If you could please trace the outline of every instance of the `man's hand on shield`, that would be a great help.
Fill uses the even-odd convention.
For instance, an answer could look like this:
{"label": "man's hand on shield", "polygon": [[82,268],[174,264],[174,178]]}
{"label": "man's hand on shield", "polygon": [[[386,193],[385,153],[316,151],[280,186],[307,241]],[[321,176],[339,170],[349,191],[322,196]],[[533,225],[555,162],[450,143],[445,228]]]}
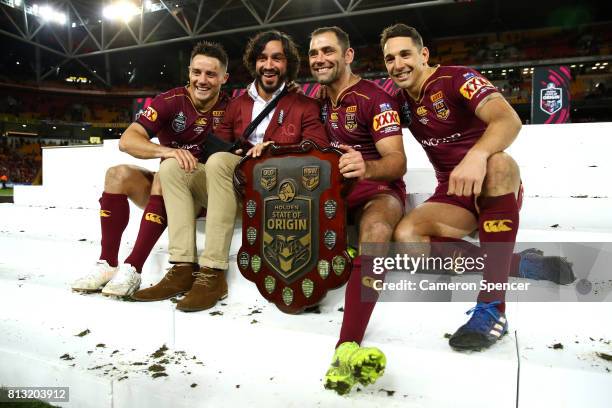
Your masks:
{"label": "man's hand on shield", "polygon": [[366,172],[366,163],[361,153],[350,146],[341,144],[338,148],[345,152],[339,159],[339,169],[342,175],[346,178],[353,178],[364,179]]}
{"label": "man's hand on shield", "polygon": [[268,141],[266,142],[257,144],[249,150],[246,154],[246,156],[250,156],[254,158],[260,157],[265,148],[269,145],[275,143],[272,141]]}

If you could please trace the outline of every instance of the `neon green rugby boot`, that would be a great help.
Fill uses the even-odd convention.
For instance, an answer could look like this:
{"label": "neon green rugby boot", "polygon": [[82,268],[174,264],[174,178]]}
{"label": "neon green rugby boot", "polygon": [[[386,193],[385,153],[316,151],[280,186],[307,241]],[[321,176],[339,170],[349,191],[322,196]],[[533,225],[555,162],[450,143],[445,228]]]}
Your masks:
{"label": "neon green rugby boot", "polygon": [[329,390],[333,390],[340,395],[348,393],[357,382],[357,381],[352,374],[352,371],[349,365],[349,361],[353,353],[359,349],[359,345],[354,342],[344,342],[337,347],[334,354],[331,365],[325,376],[325,380],[324,387]]}
{"label": "neon green rugby boot", "polygon": [[349,365],[353,378],[361,384],[365,386],[372,384],[383,375],[386,365],[386,356],[380,349],[373,347],[360,347],[352,353],[349,359]]}

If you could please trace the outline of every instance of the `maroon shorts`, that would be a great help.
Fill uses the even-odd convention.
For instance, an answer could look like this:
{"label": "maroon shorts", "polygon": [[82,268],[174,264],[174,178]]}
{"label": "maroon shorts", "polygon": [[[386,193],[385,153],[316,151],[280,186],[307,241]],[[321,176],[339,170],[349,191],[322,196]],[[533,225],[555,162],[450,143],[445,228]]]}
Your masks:
{"label": "maroon shorts", "polygon": [[387,194],[394,196],[399,200],[403,211],[405,208],[406,192],[406,188],[403,180],[396,180],[392,182],[364,180],[357,182],[347,198],[348,207],[349,211],[362,207],[376,195]]}
{"label": "maroon shorts", "polygon": [[[476,199],[475,195],[467,196],[447,195],[449,181],[446,181],[438,184],[432,196],[424,202],[437,202],[451,204],[465,209],[469,211],[478,219],[479,210],[476,203]],[[522,181],[519,188],[517,200],[518,209],[520,210],[522,206],[523,194],[524,194]]]}

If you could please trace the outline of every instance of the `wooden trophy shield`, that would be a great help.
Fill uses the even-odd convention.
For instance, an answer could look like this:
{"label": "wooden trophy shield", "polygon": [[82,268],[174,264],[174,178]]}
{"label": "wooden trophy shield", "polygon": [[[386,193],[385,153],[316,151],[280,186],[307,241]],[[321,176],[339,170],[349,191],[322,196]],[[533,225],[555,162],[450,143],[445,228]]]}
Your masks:
{"label": "wooden trophy shield", "polygon": [[297,145],[272,145],[258,158],[245,157],[237,166],[234,176],[235,189],[242,196],[242,244],[237,257],[238,267],[244,277],[255,283],[262,296],[274,304],[283,312],[295,314],[319,303],[329,290],[340,287],[348,281],[351,268],[351,259],[347,252],[346,209],[345,198],[351,185],[339,172],[338,161],[341,152],[331,147],[322,149],[309,140]]}

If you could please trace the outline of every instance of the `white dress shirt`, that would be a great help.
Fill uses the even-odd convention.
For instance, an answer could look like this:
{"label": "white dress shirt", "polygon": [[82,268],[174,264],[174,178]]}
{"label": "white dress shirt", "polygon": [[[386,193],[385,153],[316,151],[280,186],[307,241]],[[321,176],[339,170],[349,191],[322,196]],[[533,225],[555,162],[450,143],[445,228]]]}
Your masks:
{"label": "white dress shirt", "polygon": [[[283,83],[269,101],[264,100],[258,93],[255,81],[250,84],[247,90],[248,94],[253,100],[254,102],[251,120],[252,121],[262,112],[270,101],[277,97],[286,85]],[[274,114],[276,107],[268,113],[258,125],[256,129],[248,136],[248,141],[253,145],[263,142],[265,132],[269,125]]]}

